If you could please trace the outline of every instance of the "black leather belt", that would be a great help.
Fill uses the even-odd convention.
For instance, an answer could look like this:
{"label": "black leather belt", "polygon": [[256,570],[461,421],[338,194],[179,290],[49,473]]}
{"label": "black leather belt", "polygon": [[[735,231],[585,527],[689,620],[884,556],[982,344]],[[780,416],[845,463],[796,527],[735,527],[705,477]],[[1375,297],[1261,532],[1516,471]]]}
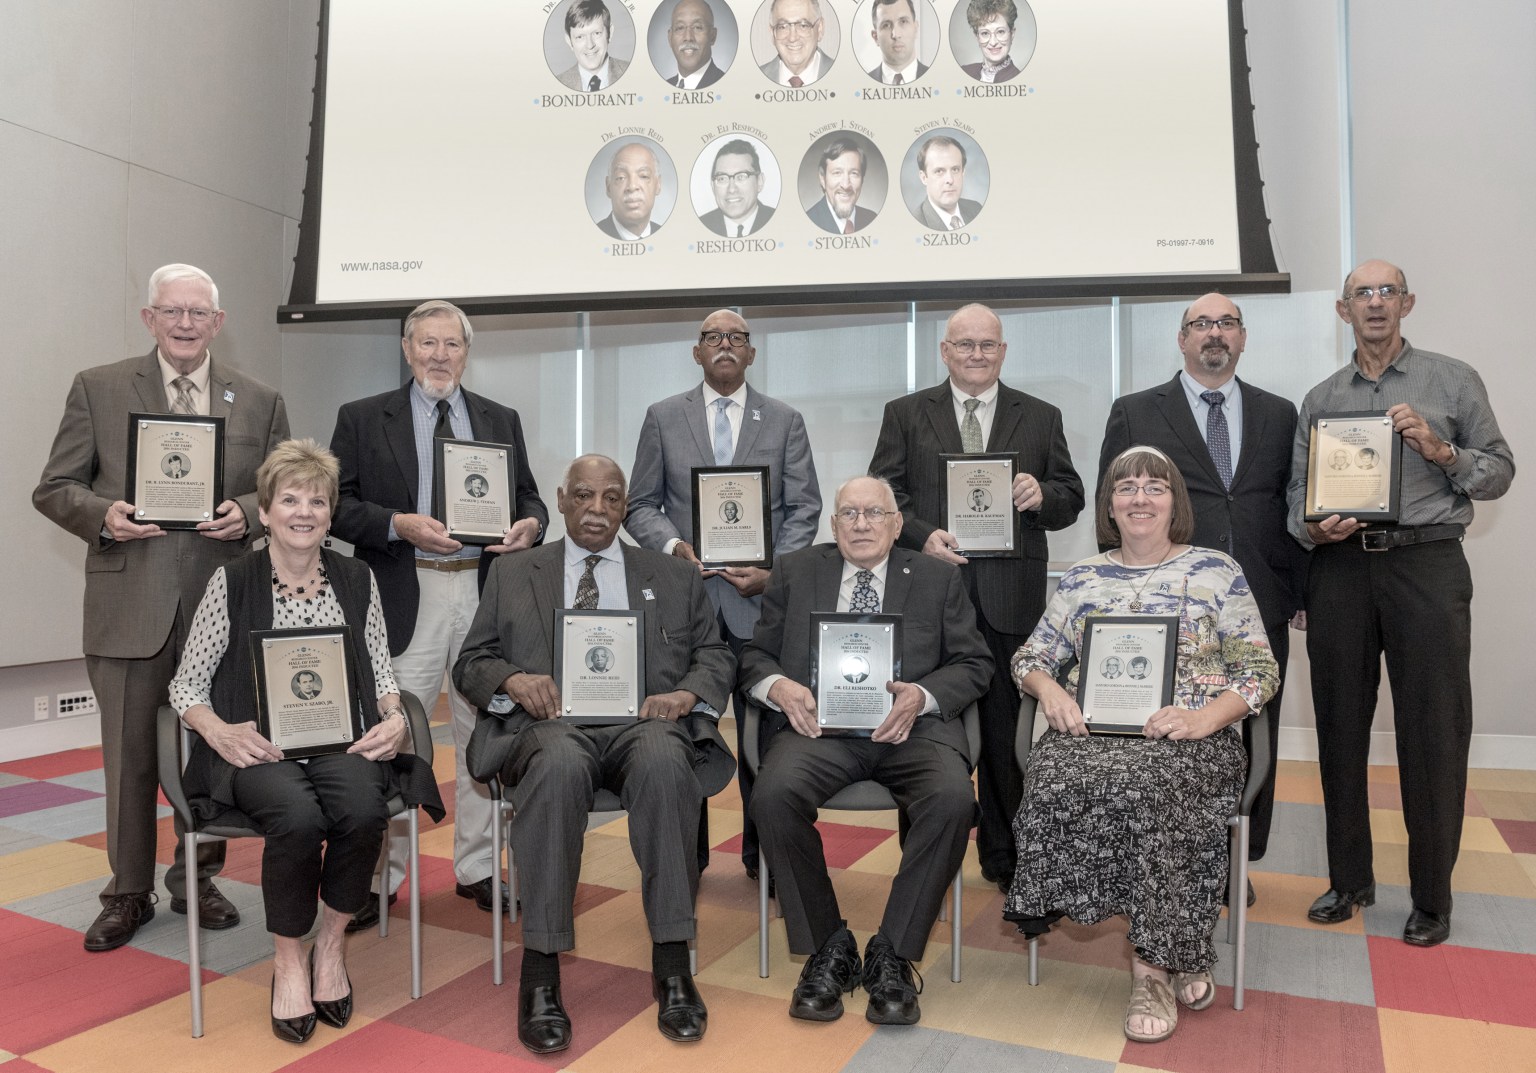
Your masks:
{"label": "black leather belt", "polygon": [[1461,539],[1465,532],[1465,526],[1457,523],[1374,529],[1368,528],[1360,532],[1362,546],[1366,552],[1383,552],[1395,548],[1452,539]]}

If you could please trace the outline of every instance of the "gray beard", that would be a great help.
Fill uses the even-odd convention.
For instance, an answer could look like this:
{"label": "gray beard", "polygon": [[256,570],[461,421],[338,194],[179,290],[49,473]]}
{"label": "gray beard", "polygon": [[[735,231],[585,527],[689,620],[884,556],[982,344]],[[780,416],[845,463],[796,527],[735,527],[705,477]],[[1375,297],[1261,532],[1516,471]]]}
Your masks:
{"label": "gray beard", "polygon": [[445,388],[427,384],[417,380],[417,386],[425,397],[434,402],[449,399],[458,385],[450,385]]}
{"label": "gray beard", "polygon": [[1200,364],[1207,372],[1216,373],[1226,370],[1231,364],[1232,356],[1230,351],[1201,350],[1200,355]]}

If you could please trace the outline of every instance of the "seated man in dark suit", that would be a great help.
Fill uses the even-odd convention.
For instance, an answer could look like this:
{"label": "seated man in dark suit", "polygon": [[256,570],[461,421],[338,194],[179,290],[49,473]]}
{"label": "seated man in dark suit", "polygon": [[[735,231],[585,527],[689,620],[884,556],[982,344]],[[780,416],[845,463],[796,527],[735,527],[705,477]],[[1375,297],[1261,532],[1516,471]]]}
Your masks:
{"label": "seated man in dark suit", "polygon": [[[620,543],[616,537],[628,507],[625,475],[613,460],[588,454],[572,462],[556,495],[567,537],[536,549],[500,559],[492,570],[453,676],[460,691],[483,711],[467,761],[478,777],[499,770],[515,809],[510,846],[522,864],[523,956],[518,1012],[520,1041],[537,1054],[568,1048],[572,1026],[560,1000],[558,952],[574,948],[574,900],[589,809],[599,786],[616,792],[627,811],[631,843],[642,874],[642,899],[653,942],[653,985],[661,1033],[681,1043],[703,1039],[707,1013],[689,971],[687,941],[695,937],[696,841],[701,804],[730,781],[735,765],[712,720],[725,706],[735,671],[731,652],[720,638],[698,569],[680,560]],[[574,725],[561,719],[561,694],[552,663],[552,633],[557,609],[644,610],[645,696],[636,720],[612,726]]]}
{"label": "seated man in dark suit", "polygon": [[[968,746],[960,714],[985,692],[994,668],[958,569],[926,555],[893,547],[904,521],[888,482],[860,476],[838,489],[833,524],[836,545],[816,545],[779,559],[764,597],[763,616],[742,655],[741,680],[753,698],[771,708],[764,731],[770,733],[751,808],[780,897],[792,952],[810,955],[793,994],[790,1016],[817,1021],[835,1021],[843,1011],[841,996],[860,983],[861,957],[854,937],[841,917],[815,824],[818,807],[846,785],[870,778],[888,787],[909,821],[902,856],[879,929],[865,948],[862,971],[871,1023],[914,1024],[920,1015],[910,961],[920,959],[949,883],[964,856],[976,808],[970,780]],[[889,715],[869,737],[822,737],[810,676],[812,611],[902,614],[902,679],[885,684],[894,699]]]}

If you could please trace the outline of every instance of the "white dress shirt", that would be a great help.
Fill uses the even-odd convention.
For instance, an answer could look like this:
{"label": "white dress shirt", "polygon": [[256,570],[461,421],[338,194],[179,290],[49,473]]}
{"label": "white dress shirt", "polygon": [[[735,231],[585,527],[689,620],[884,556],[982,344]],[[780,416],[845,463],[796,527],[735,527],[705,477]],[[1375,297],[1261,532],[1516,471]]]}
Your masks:
{"label": "white dress shirt", "polygon": [[965,402],[973,397],[979,400],[981,404],[975,409],[975,415],[981,427],[981,441],[984,449],[990,440],[996,409],[995,403],[999,392],[999,385],[996,381],[986,390],[975,396],[971,396],[961,389],[951,380],[950,382],[957,426],[963,429],[966,413]]}
{"label": "white dress shirt", "polygon": [[176,370],[166,359],[157,347],[157,360],[162,378],[168,409],[174,407],[178,392],[173,385],[174,380],[184,375],[191,381],[192,386],[189,391],[195,413],[206,416],[210,414],[210,396],[209,392],[211,360],[208,350],[199,365],[189,373],[183,374]]}
{"label": "white dress shirt", "polygon": [[1230,454],[1233,474],[1237,469],[1242,439],[1242,408],[1240,386],[1234,375],[1219,387],[1213,389],[1202,385],[1185,371],[1181,371],[1180,377],[1197,426],[1203,439],[1207,436],[1207,424],[1210,407],[1200,396],[1205,391],[1218,390],[1226,397],[1223,409],[1229,430]]}

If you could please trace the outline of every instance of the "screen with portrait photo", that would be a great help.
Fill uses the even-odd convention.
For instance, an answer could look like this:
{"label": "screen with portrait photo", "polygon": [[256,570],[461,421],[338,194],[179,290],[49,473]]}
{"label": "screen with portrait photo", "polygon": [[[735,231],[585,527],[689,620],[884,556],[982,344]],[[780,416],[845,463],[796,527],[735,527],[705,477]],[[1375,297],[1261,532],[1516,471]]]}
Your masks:
{"label": "screen with portrait photo", "polygon": [[[1288,290],[1288,277],[1277,269],[1262,200],[1239,1],[1031,0],[441,0],[427,9],[409,0],[324,0],[312,141],[295,277],[280,322],[398,316],[429,297],[451,298],[471,312],[528,312],[672,305],[1021,298],[1165,293],[1170,289]],[[452,62],[425,62],[425,36],[452,43]],[[437,151],[428,165],[411,146],[428,130]],[[925,174],[917,163],[927,145],[943,165]]]}

